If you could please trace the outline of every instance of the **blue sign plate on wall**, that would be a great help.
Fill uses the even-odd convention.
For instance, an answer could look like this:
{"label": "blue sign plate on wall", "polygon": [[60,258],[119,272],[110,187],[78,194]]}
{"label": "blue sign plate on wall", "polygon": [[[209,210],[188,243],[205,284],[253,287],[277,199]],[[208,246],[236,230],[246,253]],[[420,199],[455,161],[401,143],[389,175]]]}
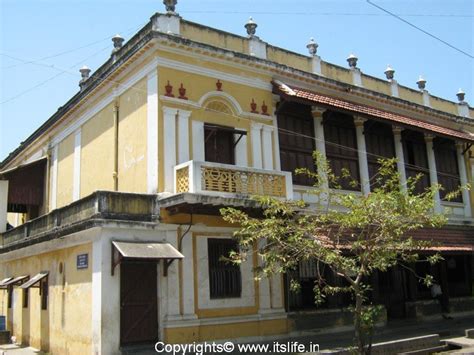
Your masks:
{"label": "blue sign plate on wall", "polygon": [[88,267],[88,254],[79,254],[78,256],[77,254],[77,259],[76,263],[77,269],[87,269]]}

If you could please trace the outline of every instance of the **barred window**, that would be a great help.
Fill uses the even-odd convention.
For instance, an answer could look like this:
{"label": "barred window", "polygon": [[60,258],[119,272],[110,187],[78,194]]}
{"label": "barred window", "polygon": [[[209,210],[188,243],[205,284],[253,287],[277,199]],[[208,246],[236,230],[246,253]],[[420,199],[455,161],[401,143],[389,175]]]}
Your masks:
{"label": "barred window", "polygon": [[209,279],[210,293],[210,299],[227,298],[236,298],[241,296],[242,284],[240,266],[228,261],[222,259],[222,257],[229,257],[230,252],[239,250],[236,241],[229,239],[215,239],[209,238],[208,243]]}

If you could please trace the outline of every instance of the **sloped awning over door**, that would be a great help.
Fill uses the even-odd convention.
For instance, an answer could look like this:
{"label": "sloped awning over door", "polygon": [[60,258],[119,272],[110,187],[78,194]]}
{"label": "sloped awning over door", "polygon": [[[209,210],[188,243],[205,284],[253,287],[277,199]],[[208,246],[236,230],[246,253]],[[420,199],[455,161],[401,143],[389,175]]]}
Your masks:
{"label": "sloped awning over door", "polygon": [[115,267],[124,260],[131,261],[154,261],[158,262],[163,259],[163,268],[164,276],[167,276],[167,269],[172,262],[177,259],[182,259],[185,257],[178,250],[168,243],[144,242],[132,242],[112,241],[112,274],[113,276]]}

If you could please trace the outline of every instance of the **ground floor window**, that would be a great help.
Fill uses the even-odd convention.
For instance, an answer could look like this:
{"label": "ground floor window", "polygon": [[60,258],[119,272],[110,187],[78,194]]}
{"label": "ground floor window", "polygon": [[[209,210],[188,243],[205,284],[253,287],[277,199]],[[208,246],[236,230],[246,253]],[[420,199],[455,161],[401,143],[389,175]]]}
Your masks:
{"label": "ground floor window", "polygon": [[241,297],[242,285],[240,266],[223,259],[229,257],[230,253],[238,250],[237,242],[231,239],[221,239],[209,238],[208,243],[209,278],[210,294],[211,299]]}

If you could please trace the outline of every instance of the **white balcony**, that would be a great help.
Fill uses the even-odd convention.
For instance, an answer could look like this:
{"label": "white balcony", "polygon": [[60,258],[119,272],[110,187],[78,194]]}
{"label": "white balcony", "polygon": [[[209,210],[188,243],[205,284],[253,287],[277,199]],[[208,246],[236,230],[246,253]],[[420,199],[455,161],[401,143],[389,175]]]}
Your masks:
{"label": "white balcony", "polygon": [[189,161],[175,166],[174,173],[174,193],[181,193],[185,192],[206,194],[227,197],[249,197],[253,195],[263,195],[286,199],[293,199],[293,189],[291,173],[279,171],[258,169],[217,163],[207,162]]}

